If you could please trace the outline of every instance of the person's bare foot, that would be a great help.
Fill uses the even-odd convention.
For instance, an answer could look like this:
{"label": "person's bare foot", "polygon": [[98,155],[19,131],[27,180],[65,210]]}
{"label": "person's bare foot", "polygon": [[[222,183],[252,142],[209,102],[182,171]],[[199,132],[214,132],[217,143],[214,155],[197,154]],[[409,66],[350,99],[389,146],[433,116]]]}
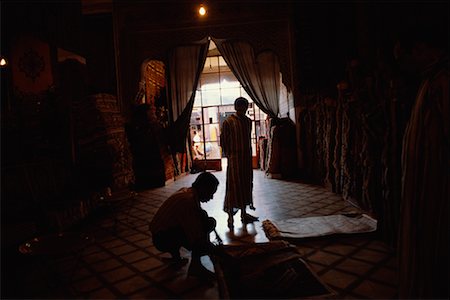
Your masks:
{"label": "person's bare foot", "polygon": [[179,267],[181,267],[185,265],[189,262],[189,259],[184,257],[172,258],[174,257],[167,258],[169,257],[162,257],[162,260],[163,262],[172,266]]}
{"label": "person's bare foot", "polygon": [[252,222],[259,221],[259,218],[251,215],[247,213],[242,217],[241,216],[241,220],[243,224],[254,223]]}

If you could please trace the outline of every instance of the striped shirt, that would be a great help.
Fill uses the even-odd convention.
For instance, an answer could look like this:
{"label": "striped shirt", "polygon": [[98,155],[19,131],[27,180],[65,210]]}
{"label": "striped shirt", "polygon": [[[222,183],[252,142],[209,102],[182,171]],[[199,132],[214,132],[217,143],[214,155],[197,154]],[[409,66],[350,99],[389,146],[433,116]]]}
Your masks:
{"label": "striped shirt", "polygon": [[185,187],[180,189],[166,200],[158,210],[150,224],[149,228],[153,235],[158,232],[167,230],[176,227],[180,227],[185,233],[189,243],[192,245],[196,242],[205,238],[205,231],[202,224],[202,211],[197,193],[192,187],[187,188]]}

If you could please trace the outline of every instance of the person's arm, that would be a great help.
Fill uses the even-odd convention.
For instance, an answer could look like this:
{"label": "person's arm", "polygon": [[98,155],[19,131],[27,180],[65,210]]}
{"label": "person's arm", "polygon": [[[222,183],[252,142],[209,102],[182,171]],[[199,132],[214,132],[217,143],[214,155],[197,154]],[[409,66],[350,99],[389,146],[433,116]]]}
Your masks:
{"label": "person's arm", "polygon": [[220,136],[220,140],[222,149],[222,155],[225,157],[229,156],[228,155],[228,139],[229,125],[227,121],[226,120],[223,122],[222,129]]}
{"label": "person's arm", "polygon": [[193,201],[190,205],[184,208],[181,216],[179,221],[182,228],[185,233],[188,240],[189,244],[193,245],[203,243],[207,240],[209,241],[209,237],[203,225],[203,217],[201,214],[201,208],[197,206]]}

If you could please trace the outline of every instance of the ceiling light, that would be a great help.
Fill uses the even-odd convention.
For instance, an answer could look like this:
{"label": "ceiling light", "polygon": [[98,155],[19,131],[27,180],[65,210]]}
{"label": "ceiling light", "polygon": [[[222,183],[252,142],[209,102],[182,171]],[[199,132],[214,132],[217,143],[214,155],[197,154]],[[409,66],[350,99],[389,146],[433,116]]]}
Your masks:
{"label": "ceiling light", "polygon": [[201,5],[200,6],[198,12],[200,16],[205,16],[207,12],[206,8],[203,4]]}
{"label": "ceiling light", "polygon": [[0,67],[5,67],[8,63],[6,59],[2,57],[0,60]]}

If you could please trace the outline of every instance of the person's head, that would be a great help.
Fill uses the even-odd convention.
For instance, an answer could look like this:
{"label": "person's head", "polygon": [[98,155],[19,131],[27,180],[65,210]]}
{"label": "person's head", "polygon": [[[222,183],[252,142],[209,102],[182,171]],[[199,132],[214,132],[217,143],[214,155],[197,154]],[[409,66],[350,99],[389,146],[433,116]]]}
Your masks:
{"label": "person's head", "polygon": [[212,199],[214,194],[217,190],[219,183],[218,179],[211,173],[207,172],[202,172],[202,173],[198,175],[194,182],[193,181],[192,186],[197,192],[201,203],[202,202],[207,202]]}
{"label": "person's head", "polygon": [[418,73],[424,70],[426,67],[440,59],[443,54],[447,52],[448,46],[448,29],[446,29],[441,26],[422,25],[409,28],[400,33],[396,41],[394,48],[394,56],[398,63],[401,69],[409,73]]}
{"label": "person's head", "polygon": [[243,97],[240,97],[235,100],[234,105],[235,109],[238,114],[243,114],[244,116],[249,106],[249,103],[247,99]]}

